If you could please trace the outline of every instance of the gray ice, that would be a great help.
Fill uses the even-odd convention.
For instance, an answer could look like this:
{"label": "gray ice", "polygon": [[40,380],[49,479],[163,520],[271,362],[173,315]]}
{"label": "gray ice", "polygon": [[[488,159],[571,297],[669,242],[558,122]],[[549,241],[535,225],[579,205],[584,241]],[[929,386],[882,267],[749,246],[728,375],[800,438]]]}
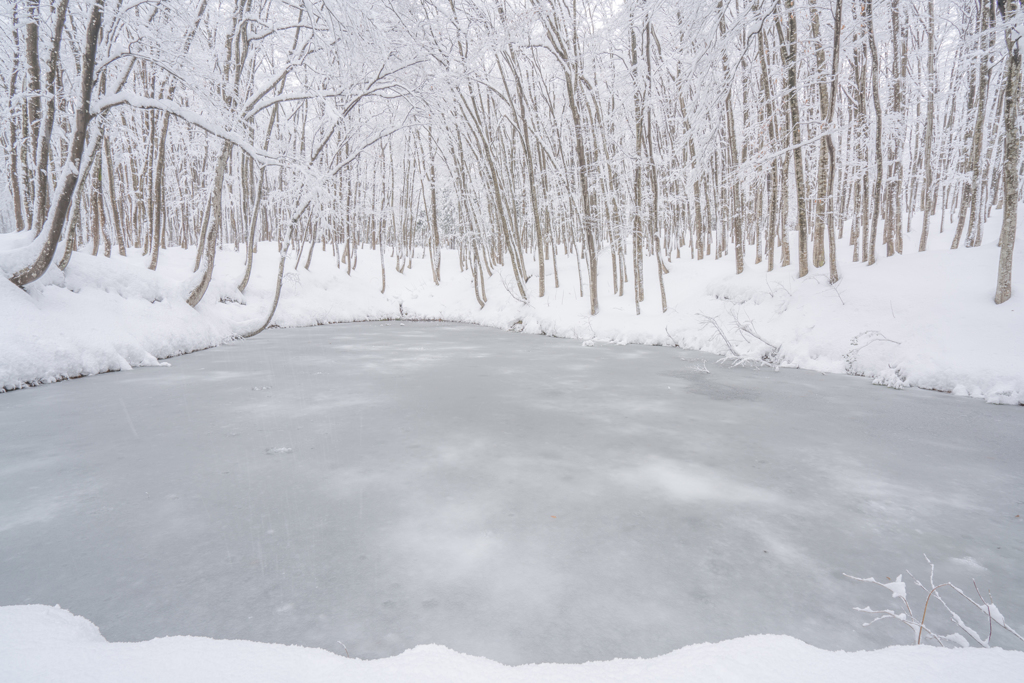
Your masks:
{"label": "gray ice", "polygon": [[925,552],[936,562],[937,578],[988,589],[1012,626],[1024,618],[1024,411],[931,392],[879,388],[862,378],[721,366],[710,356],[670,348],[600,345],[448,324],[365,323],[268,332],[250,340],[170,360],[171,367],[120,372],[0,395],[0,604],[56,603],[95,622],[110,641],[185,634],[306,645],[373,659],[429,642],[508,663],[588,660],[658,655],[685,645],[760,633],[790,634],[825,649],[861,649],[911,641],[895,624],[865,627],[854,606],[896,607],[884,591],[843,578],[843,573],[889,579],[909,570],[926,577]]}

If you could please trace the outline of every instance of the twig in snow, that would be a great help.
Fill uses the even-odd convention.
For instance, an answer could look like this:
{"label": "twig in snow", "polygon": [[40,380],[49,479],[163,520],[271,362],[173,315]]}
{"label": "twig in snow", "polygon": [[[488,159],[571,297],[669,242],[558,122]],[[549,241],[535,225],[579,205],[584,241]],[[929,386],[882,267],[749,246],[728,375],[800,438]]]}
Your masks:
{"label": "twig in snow", "polygon": [[747,323],[740,322],[738,314],[734,310],[733,315],[734,323],[741,336],[749,335],[769,347],[770,351],[762,355],[761,361],[772,367],[776,371],[778,371],[780,362],[779,353],[780,347],[771,343],[759,334],[748,319]]}
{"label": "twig in snow", "polygon": [[671,341],[676,345],[674,346],[681,348],[682,345],[680,343],[669,331],[667,325],[665,329],[667,335]]}
{"label": "twig in snow", "polygon": [[842,297],[838,287],[839,282],[838,280],[835,282],[831,282],[830,285],[837,295],[841,303],[841,304],[845,306],[845,302]]}
{"label": "twig in snow", "polygon": [[847,374],[862,374],[853,372],[853,367],[858,358],[859,353],[865,348],[876,342],[886,342],[901,345],[901,342],[890,339],[877,330],[868,330],[854,336],[850,342],[851,348],[847,353],[843,354],[845,365],[845,370]]}
{"label": "twig in snow", "polygon": [[740,359],[740,355],[722,329],[716,318],[703,314],[697,314],[702,321],[701,327],[702,329],[709,325],[714,327],[717,333],[725,343],[729,352],[729,355]]}
{"label": "twig in snow", "polygon": [[[924,625],[931,598],[935,597],[950,615],[952,623],[969,636],[975,643],[986,648],[991,647],[993,624],[997,624],[1017,639],[1024,643],[1024,637],[1008,625],[991,598],[985,600],[975,582],[973,582],[980,601],[976,602],[959,588],[950,582],[936,585],[934,578],[935,566],[925,554],[930,566],[929,585],[925,585],[908,571],[907,573],[916,585],[924,591],[926,595],[920,620],[914,616],[906,591],[906,585],[902,580],[902,574],[893,582],[884,584],[872,578],[863,579],[845,574],[848,578],[867,583],[878,585],[892,592],[892,596],[899,599],[907,611],[898,614],[893,610],[886,609],[878,610],[868,607],[854,609],[861,612],[880,615],[864,626],[880,620],[892,618],[914,629],[916,636],[916,644],[921,644],[924,633],[941,645],[952,643],[968,648],[970,643],[957,632],[946,635],[939,634]],[[952,609],[940,593],[940,589],[949,587],[981,612],[988,619],[989,631],[988,636],[983,638],[980,634],[968,625],[961,616]]]}
{"label": "twig in snow", "polygon": [[701,328],[711,325],[727,346],[728,352],[725,358],[718,360],[722,362],[729,359],[732,363],[732,367],[754,364],[765,365],[778,369],[778,347],[764,340],[749,324],[745,325],[739,322],[738,317],[734,311],[733,316],[734,321],[743,341],[748,342],[743,333],[749,334],[768,346],[772,351],[758,356],[749,354],[744,355],[739,352],[724,331],[717,318],[703,314],[697,314],[702,321]]}
{"label": "twig in snow", "polygon": [[505,289],[513,299],[522,304],[527,306],[528,301],[520,295],[514,292],[511,286],[507,277],[502,277],[501,280],[502,284]]}

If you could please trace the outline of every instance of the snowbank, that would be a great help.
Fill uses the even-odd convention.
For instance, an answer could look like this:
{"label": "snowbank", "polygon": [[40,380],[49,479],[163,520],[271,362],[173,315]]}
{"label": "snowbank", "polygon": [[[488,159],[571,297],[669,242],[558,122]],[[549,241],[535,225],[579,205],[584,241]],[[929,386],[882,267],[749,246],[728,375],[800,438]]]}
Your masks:
{"label": "snowbank", "polygon": [[108,643],[92,623],[57,607],[32,605],[0,607],[0,680],[37,683],[134,682],[254,683],[314,681],[377,683],[460,681],[464,683],[615,681],[715,681],[721,683],[757,681],[860,683],[1013,680],[1024,674],[1024,653],[1000,650],[963,649],[951,650],[925,646],[896,646],[874,651],[836,652],[820,650],[789,636],[753,636],[711,644],[692,645],[656,658],[570,664],[503,665],[484,658],[465,655],[437,645],[418,646],[395,657],[377,660],[349,659],[324,650],[295,646],[181,636],[134,643]]}
{"label": "snowbank", "polygon": [[[993,303],[1000,212],[994,212],[981,247],[949,251],[950,231],[933,235],[928,253],[915,252],[916,236],[907,236],[907,253],[874,264],[851,263],[850,248],[842,239],[839,284],[830,286],[824,268],[797,280],[794,265],[769,272],[765,263],[755,264],[751,247],[743,275],[734,275],[734,258],[692,260],[687,246],[670,264],[665,280],[669,309],[662,314],[655,262],[647,259],[642,315],[635,315],[631,282],[620,297],[612,291],[610,254],[604,251],[599,259],[601,313],[591,318],[575,254],[558,254],[559,287],[555,287],[551,261],[547,262],[547,297],[537,297],[537,277],[529,279],[529,303],[517,302],[510,268],[500,268],[484,281],[489,303],[481,310],[475,299],[470,272],[460,270],[456,251],[442,254],[442,285],[435,286],[421,251],[402,274],[389,250],[385,257],[386,290],[382,295],[380,252],[362,248],[351,276],[330,251],[316,246],[310,271],[290,258],[275,326],[287,327],[388,318],[431,319],[470,323],[597,342],[674,345],[726,355],[730,345],[743,357],[770,357],[782,366],[863,375],[890,387],[912,386],[983,398],[992,403],[1024,404],[1024,281],[1018,276],[1015,299],[999,307]],[[228,245],[218,255],[213,283],[203,302],[194,310],[184,304],[184,284],[192,275],[195,251],[170,248],[161,253],[158,272],[147,270],[148,259],[135,249],[126,257],[103,258],[76,252],[65,274],[54,268],[24,292],[0,278],[0,387],[5,389],[157,363],[162,359],[216,345],[257,327],[267,313],[276,274],[277,244],[260,244],[247,294],[236,292],[243,270],[243,255]],[[0,235],[0,255],[13,253],[27,241],[24,235]],[[1024,263],[1024,253],[1017,253],[1018,274]],[[536,274],[538,265],[528,259],[527,268]]]}

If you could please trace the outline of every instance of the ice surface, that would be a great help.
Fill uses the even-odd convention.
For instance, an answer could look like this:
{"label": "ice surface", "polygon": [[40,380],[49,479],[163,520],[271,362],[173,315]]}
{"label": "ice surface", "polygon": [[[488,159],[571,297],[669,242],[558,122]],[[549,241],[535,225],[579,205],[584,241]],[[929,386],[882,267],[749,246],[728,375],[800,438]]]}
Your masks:
{"label": "ice surface", "polygon": [[[253,339],[174,359],[171,366],[109,374],[0,395],[0,604],[57,604],[95,623],[111,642],[188,635],[309,645],[364,658],[392,655],[419,644],[434,643],[506,663],[563,662],[659,655],[686,645],[761,633],[789,634],[818,647],[854,649],[909,642],[906,626],[877,624],[866,630],[853,605],[891,606],[884,591],[843,578],[842,572],[888,580],[907,569],[924,574],[926,551],[943,579],[966,585],[975,575],[1016,628],[1024,617],[1024,466],[1024,411],[938,393],[876,387],[868,379],[803,371],[722,367],[710,356],[668,348],[581,343],[456,324],[364,323],[267,332]],[[978,577],[964,557],[988,569]]]}

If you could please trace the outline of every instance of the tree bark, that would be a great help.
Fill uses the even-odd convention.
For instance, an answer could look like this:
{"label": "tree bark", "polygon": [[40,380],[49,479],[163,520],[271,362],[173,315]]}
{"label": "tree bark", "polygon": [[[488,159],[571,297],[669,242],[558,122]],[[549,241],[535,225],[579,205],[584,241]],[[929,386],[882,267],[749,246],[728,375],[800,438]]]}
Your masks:
{"label": "tree bark", "polygon": [[931,201],[933,172],[932,167],[932,148],[934,135],[935,93],[937,85],[936,80],[935,48],[934,39],[934,0],[928,0],[927,55],[927,79],[926,83],[927,93],[926,114],[923,156],[924,176],[922,190],[922,200],[921,209],[923,213],[923,221],[919,247],[919,252],[926,251],[929,232],[929,222],[932,211]]}
{"label": "tree bark", "polygon": [[873,9],[872,0],[866,0],[865,4],[868,23],[868,29],[869,47],[871,55],[872,81],[872,95],[874,104],[876,119],[875,152],[876,160],[876,176],[873,189],[870,230],[867,254],[868,265],[873,265],[876,261],[876,247],[877,227],[880,211],[884,173],[883,156],[883,113],[880,94],[879,73],[879,62],[875,36]]}
{"label": "tree bark", "polygon": [[223,219],[222,191],[227,164],[232,152],[233,144],[224,140],[215,173],[210,206],[210,219],[204,237],[202,265],[203,269],[200,280],[187,297],[187,303],[194,308],[201,300],[205,294],[212,278],[216,253],[217,239]]}
{"label": "tree bark", "polygon": [[1005,31],[1005,40],[1007,47],[1007,75],[1003,103],[1005,146],[1003,172],[1004,194],[1004,213],[1000,238],[1000,254],[994,303],[1002,304],[1011,298],[1012,260],[1016,232],[1019,180],[1018,176],[1020,145],[1017,124],[1020,102],[1019,84],[1021,77],[1022,58],[1021,53],[1021,34],[1012,27],[1012,23],[1020,9],[1019,0],[1005,0],[999,4],[1004,20],[1008,25]]}
{"label": "tree bark", "polygon": [[797,24],[793,0],[785,0],[785,6],[788,12],[788,36],[782,36],[781,23],[779,26],[780,38],[786,38],[780,45],[787,68],[788,94],[787,98],[790,112],[791,137],[793,148],[794,172],[795,177],[799,242],[798,253],[798,277],[805,277],[809,272],[807,248],[808,231],[806,205],[806,198],[799,105],[797,89],[797,65],[796,60],[797,38]]}
{"label": "tree bark", "polygon": [[634,116],[635,122],[635,149],[633,195],[633,257],[635,314],[641,315],[640,305],[644,298],[643,265],[642,195],[643,121],[643,96],[640,84],[636,31],[635,27],[630,26],[630,52],[633,81]]}
{"label": "tree bark", "polygon": [[43,275],[51,263],[65,224],[72,198],[79,179],[79,169],[88,129],[92,118],[90,111],[94,82],[94,75],[99,36],[103,18],[103,0],[95,0],[91,11],[82,52],[80,101],[75,116],[75,126],[67,158],[56,186],[58,190],[56,201],[51,204],[45,220],[41,225],[41,233],[45,235],[40,251],[33,263],[15,274],[9,281],[22,288]]}

